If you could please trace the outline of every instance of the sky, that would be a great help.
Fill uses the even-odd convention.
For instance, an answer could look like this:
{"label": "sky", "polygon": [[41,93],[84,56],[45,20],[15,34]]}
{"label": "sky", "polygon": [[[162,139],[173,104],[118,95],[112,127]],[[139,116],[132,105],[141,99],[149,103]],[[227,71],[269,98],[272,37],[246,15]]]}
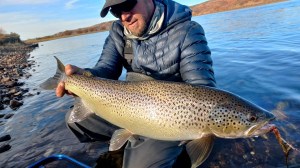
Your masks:
{"label": "sky", "polygon": [[[2,29],[7,33],[14,32],[20,35],[22,40],[50,35],[63,31],[68,30],[76,29],[94,25],[103,22],[115,19],[111,14],[107,15],[105,18],[101,18],[99,13],[106,0],[0,0],[0,29]],[[179,0],[174,0],[180,3],[189,6],[194,5],[208,0],[186,0],[183,2]]]}

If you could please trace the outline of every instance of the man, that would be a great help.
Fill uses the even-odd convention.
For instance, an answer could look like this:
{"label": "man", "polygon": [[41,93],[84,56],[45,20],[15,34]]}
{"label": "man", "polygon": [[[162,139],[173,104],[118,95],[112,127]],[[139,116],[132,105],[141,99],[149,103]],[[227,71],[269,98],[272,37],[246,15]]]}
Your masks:
{"label": "man", "polygon": [[[191,21],[191,10],[187,7],[175,2],[171,0],[107,0],[101,12],[101,17],[105,17],[109,11],[120,20],[114,21],[105,42],[101,56],[95,67],[91,68],[82,69],[72,65],[66,65],[66,74],[91,74],[95,76],[117,80],[121,74],[123,66],[129,71],[141,73],[152,77],[156,79],[174,81],[185,82],[197,85],[215,86],[215,81],[212,66],[211,53],[206,40],[203,29],[198,23]],[[158,141],[144,137],[137,136],[135,139],[127,143],[124,151],[123,168],[150,167],[173,167],[184,146],[178,146],[179,142]],[[117,127],[103,120],[99,117],[95,115],[91,115],[79,122],[68,123],[69,127],[81,142],[100,141],[108,141]],[[70,94],[64,88],[64,84],[60,83],[57,88],[56,93],[58,97],[62,97],[66,93]],[[67,120],[70,114],[67,114]]]}

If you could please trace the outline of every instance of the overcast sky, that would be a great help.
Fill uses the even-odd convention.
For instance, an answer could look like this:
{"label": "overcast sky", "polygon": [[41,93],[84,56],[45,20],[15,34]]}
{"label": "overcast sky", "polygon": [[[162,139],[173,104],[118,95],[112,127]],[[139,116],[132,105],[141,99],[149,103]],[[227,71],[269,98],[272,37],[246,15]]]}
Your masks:
{"label": "overcast sky", "polygon": [[[101,9],[104,4],[105,0],[0,0],[0,28],[4,29],[6,33],[15,32],[20,34],[22,40],[54,34],[61,31],[68,30],[90,26],[106,21],[110,20],[115,19],[112,15],[108,14],[106,18],[101,18],[99,14]],[[185,0],[184,2],[179,0],[174,0],[188,6],[198,4],[207,0]]]}

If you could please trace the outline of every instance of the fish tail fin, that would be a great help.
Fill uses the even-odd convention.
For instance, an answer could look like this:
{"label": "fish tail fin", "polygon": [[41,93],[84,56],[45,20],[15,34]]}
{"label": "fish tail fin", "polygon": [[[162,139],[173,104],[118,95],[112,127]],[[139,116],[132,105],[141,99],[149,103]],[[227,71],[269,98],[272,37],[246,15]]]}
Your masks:
{"label": "fish tail fin", "polygon": [[56,74],[52,77],[49,78],[44,82],[39,85],[42,89],[49,90],[55,89],[60,81],[62,81],[65,77],[65,67],[63,63],[55,56],[54,56],[57,62],[57,67]]}

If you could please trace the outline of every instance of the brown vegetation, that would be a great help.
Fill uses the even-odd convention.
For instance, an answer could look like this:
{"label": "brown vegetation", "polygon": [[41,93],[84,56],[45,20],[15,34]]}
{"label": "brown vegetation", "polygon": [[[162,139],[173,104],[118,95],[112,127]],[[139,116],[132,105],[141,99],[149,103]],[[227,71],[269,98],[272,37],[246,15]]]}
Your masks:
{"label": "brown vegetation", "polygon": [[108,21],[110,22],[106,22],[94,25],[89,27],[76,29],[74,30],[68,30],[54,34],[54,35],[47,36],[33,39],[26,40],[26,43],[35,43],[45,41],[52,40],[60,38],[63,38],[75,36],[86,34],[99,32],[106,31],[109,29],[113,21]]}
{"label": "brown vegetation", "polygon": [[262,5],[279,2],[286,1],[284,0],[210,0],[203,3],[192,6],[191,7],[193,16],[197,16],[201,15],[208,14],[233,10],[250,7]]}
{"label": "brown vegetation", "polygon": [[0,45],[2,45],[10,43],[19,43],[21,42],[20,37],[17,33],[13,33],[7,34],[1,33],[1,32],[5,32],[4,31],[0,29],[0,40]]}
{"label": "brown vegetation", "polygon": [[[250,7],[261,5],[278,2],[284,1],[286,0],[209,0],[209,1],[199,4],[192,6],[191,7],[193,16],[197,16],[207,14],[220,12]],[[68,30],[52,35],[28,40],[25,42],[32,43],[36,43],[38,42],[51,40],[55,39],[68,37],[85,34],[98,32],[107,31],[111,25],[113,21],[108,21],[110,22],[104,22],[90,27],[82,28],[74,30]]]}

